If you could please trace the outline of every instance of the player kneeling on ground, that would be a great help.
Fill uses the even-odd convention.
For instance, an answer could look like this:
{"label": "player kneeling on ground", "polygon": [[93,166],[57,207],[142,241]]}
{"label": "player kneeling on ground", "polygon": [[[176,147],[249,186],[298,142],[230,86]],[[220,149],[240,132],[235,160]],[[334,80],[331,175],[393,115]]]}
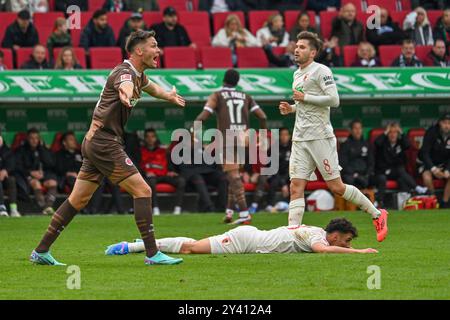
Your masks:
{"label": "player kneeling on ground", "polygon": [[[317,227],[304,225],[289,227],[285,226],[266,231],[258,229],[252,226],[240,226],[220,235],[198,240],[184,237],[164,238],[156,241],[161,252],[187,254],[235,254],[258,253],[298,253],[302,252],[325,253],[379,253],[374,249],[370,248],[364,249],[355,249],[351,247],[351,241],[358,236],[357,229],[345,218],[332,219],[325,229]],[[105,251],[105,255],[124,255],[130,253],[145,252],[144,244],[139,240],[133,243],[123,242],[111,245]]]}

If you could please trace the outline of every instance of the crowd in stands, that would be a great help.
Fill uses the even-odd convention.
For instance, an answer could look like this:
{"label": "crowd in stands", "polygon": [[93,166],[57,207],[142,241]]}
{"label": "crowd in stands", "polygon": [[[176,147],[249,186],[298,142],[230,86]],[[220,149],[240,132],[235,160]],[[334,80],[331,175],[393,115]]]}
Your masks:
{"label": "crowd in stands", "polygon": [[[436,124],[418,134],[411,133],[416,129],[412,129],[407,133],[403,132],[399,124],[394,122],[387,125],[385,129],[373,129],[368,140],[364,139],[362,122],[356,119],[350,123],[350,131],[340,135],[339,153],[343,182],[357,186],[359,189],[375,188],[378,206],[383,207],[385,203],[386,190],[390,189],[415,194],[434,194],[438,187],[442,192],[441,207],[448,208],[450,196],[450,114],[446,114],[439,119]],[[72,189],[82,162],[80,147],[72,131],[57,136],[50,149],[43,143],[37,129],[29,129],[21,142],[15,141],[10,149],[4,142],[0,133],[0,216],[9,214],[5,205],[4,189],[8,195],[9,213],[13,216],[20,216],[17,205],[18,198],[30,201],[30,195],[43,214],[50,214],[54,212],[53,206],[58,193],[67,195]],[[227,199],[227,179],[219,164],[194,163],[195,152],[203,151],[192,149],[190,161],[177,164],[172,163],[171,151],[181,140],[172,142],[169,146],[161,145],[156,131],[150,128],[145,131],[143,139],[139,139],[136,134],[128,133],[124,139],[127,152],[153,190],[153,211],[155,215],[160,214],[158,196],[162,193],[173,193],[173,214],[180,214],[183,209],[184,195],[186,191],[198,194],[197,210],[201,212],[224,211]],[[291,136],[288,128],[281,128],[279,138],[279,171],[273,176],[260,175],[261,164],[242,165],[241,176],[247,191],[252,191],[250,211],[255,212],[262,209],[273,211],[276,203],[281,200],[289,203],[289,160],[291,148]],[[112,184],[105,178],[83,213],[126,212],[120,188]],[[111,193],[111,200],[108,204],[102,201],[103,192]],[[217,191],[215,202],[211,196],[211,191]],[[423,143],[418,143],[417,138],[423,139]]]}
{"label": "crowd in stands", "polygon": [[[191,1],[186,0],[183,7],[178,2],[150,0],[146,1],[115,0],[91,1],[0,0],[0,10],[18,13],[13,22],[2,22],[0,33],[1,40],[0,59],[5,61],[5,55],[16,61],[16,68],[33,69],[61,68],[61,64],[56,64],[55,48],[78,47],[83,48],[84,52],[77,53],[77,60],[84,60],[76,66],[75,58],[63,69],[75,69],[82,66],[96,68],[92,48],[109,47],[116,60],[112,59],[111,66],[126,56],[124,48],[127,36],[133,31],[141,29],[151,29],[156,31],[158,43],[162,50],[161,65],[185,68],[202,68],[202,56],[207,54],[203,47],[228,48],[232,67],[248,66],[239,62],[239,56],[251,55],[254,66],[295,67],[293,53],[295,48],[296,36],[299,32],[306,30],[320,34],[324,44],[322,52],[316,60],[331,67],[345,66],[349,67],[408,66],[450,66],[450,0],[391,0],[397,7],[384,0],[318,0],[300,1],[204,0]],[[73,4],[79,6],[82,11],[81,20],[81,30],[68,28],[66,9]],[[171,64],[164,61],[172,59],[183,60],[164,53],[165,49],[175,47],[194,50],[193,58]],[[373,26],[369,13],[363,12],[371,4],[379,5],[380,26]],[[17,51],[23,48],[34,48],[29,61],[17,61]],[[39,44],[47,44],[46,59],[42,60],[42,49]],[[255,51],[246,51],[241,48],[258,48],[263,53],[262,57]],[[0,70],[14,68],[4,62],[0,61]],[[223,58],[221,67],[230,67],[228,60]],[[111,48],[121,48],[121,54]],[[190,51],[184,51],[181,57],[188,55]],[[46,18],[45,14],[57,13]]]}

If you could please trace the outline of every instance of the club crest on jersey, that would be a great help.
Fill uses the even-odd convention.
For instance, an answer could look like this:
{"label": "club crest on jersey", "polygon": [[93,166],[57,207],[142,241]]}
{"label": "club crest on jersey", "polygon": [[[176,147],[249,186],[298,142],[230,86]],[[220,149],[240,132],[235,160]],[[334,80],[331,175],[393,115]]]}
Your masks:
{"label": "club crest on jersey", "polygon": [[305,74],[304,79],[303,77],[303,81],[304,83],[307,79],[309,75],[310,74]]}
{"label": "club crest on jersey", "polygon": [[127,81],[132,81],[132,77],[131,74],[124,74],[120,76],[120,82]]}
{"label": "club crest on jersey", "polygon": [[127,157],[125,160],[125,163],[129,166],[133,166],[133,162],[131,161],[132,160]]}

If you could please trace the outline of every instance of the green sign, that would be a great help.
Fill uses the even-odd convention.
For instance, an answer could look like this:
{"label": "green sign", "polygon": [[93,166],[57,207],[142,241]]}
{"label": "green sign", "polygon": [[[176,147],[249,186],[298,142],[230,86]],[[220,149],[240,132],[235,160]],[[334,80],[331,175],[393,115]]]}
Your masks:
{"label": "green sign", "polygon": [[[395,99],[400,98],[441,98],[450,97],[450,68],[410,68],[406,69],[394,68],[379,68],[375,69],[353,68],[340,68],[333,70],[338,89],[342,100],[385,98]],[[81,71],[10,71],[0,72],[0,102],[93,102],[97,101],[109,72],[104,70],[85,70]],[[204,101],[213,91],[218,90],[221,86],[224,70],[166,70],[162,69],[146,72],[150,79],[169,91],[174,84],[180,93],[189,101]],[[238,88],[250,94],[257,100],[268,101],[278,101],[282,99],[289,99],[292,94],[292,79],[293,69],[246,69],[241,71],[241,78]],[[142,101],[152,101],[155,99],[144,94]]]}

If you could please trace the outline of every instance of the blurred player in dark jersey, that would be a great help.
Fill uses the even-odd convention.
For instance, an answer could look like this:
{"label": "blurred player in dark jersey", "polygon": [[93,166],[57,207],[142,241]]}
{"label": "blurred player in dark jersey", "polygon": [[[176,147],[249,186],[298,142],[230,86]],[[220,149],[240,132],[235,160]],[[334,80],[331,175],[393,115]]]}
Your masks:
{"label": "blurred player in dark jersey", "polygon": [[57,209],[43,238],[30,257],[30,261],[37,264],[52,265],[62,265],[51,256],[49,249],[59,235],[70,222],[79,210],[84,208],[104,177],[108,178],[112,183],[117,184],[133,196],[135,219],[145,245],[146,253],[145,264],[149,265],[158,264],[176,264],[182,262],[182,259],[174,259],[160,252],[156,245],[152,218],[151,189],[140,174],[124,150],[123,132],[125,126],[133,108],[140,98],[142,90],[154,97],[173,103],[181,107],[185,106],[185,100],[178,95],[175,88],[168,93],[147,78],[143,70],[156,68],[160,52],[153,31],[138,31],[132,33],[127,41],[126,50],[130,54],[130,58],[119,65],[110,73],[94,111],[90,129],[86,134],[82,146],[83,163],[78,175],[72,192],[67,200]]}
{"label": "blurred player in dark jersey", "polygon": [[[239,72],[233,69],[228,69],[225,74],[223,81],[223,87],[218,91],[210,95],[205,106],[203,111],[197,116],[196,121],[204,121],[210,117],[213,113],[216,113],[217,123],[217,128],[222,133],[224,149],[223,149],[224,155],[223,170],[226,172],[229,184],[228,189],[228,201],[224,223],[243,224],[249,224],[251,219],[245,197],[245,190],[239,174],[240,163],[237,158],[239,154],[235,154],[237,149],[236,143],[229,145],[225,138],[233,131],[238,132],[237,136],[242,138],[246,135],[249,128],[249,114],[252,113],[260,120],[260,128],[267,129],[266,119],[266,115],[262,109],[257,104],[250,95],[235,89],[240,79]],[[232,223],[235,205],[239,208],[239,218]],[[243,143],[244,139],[238,139],[237,144]],[[226,155],[228,153],[231,157]]]}

